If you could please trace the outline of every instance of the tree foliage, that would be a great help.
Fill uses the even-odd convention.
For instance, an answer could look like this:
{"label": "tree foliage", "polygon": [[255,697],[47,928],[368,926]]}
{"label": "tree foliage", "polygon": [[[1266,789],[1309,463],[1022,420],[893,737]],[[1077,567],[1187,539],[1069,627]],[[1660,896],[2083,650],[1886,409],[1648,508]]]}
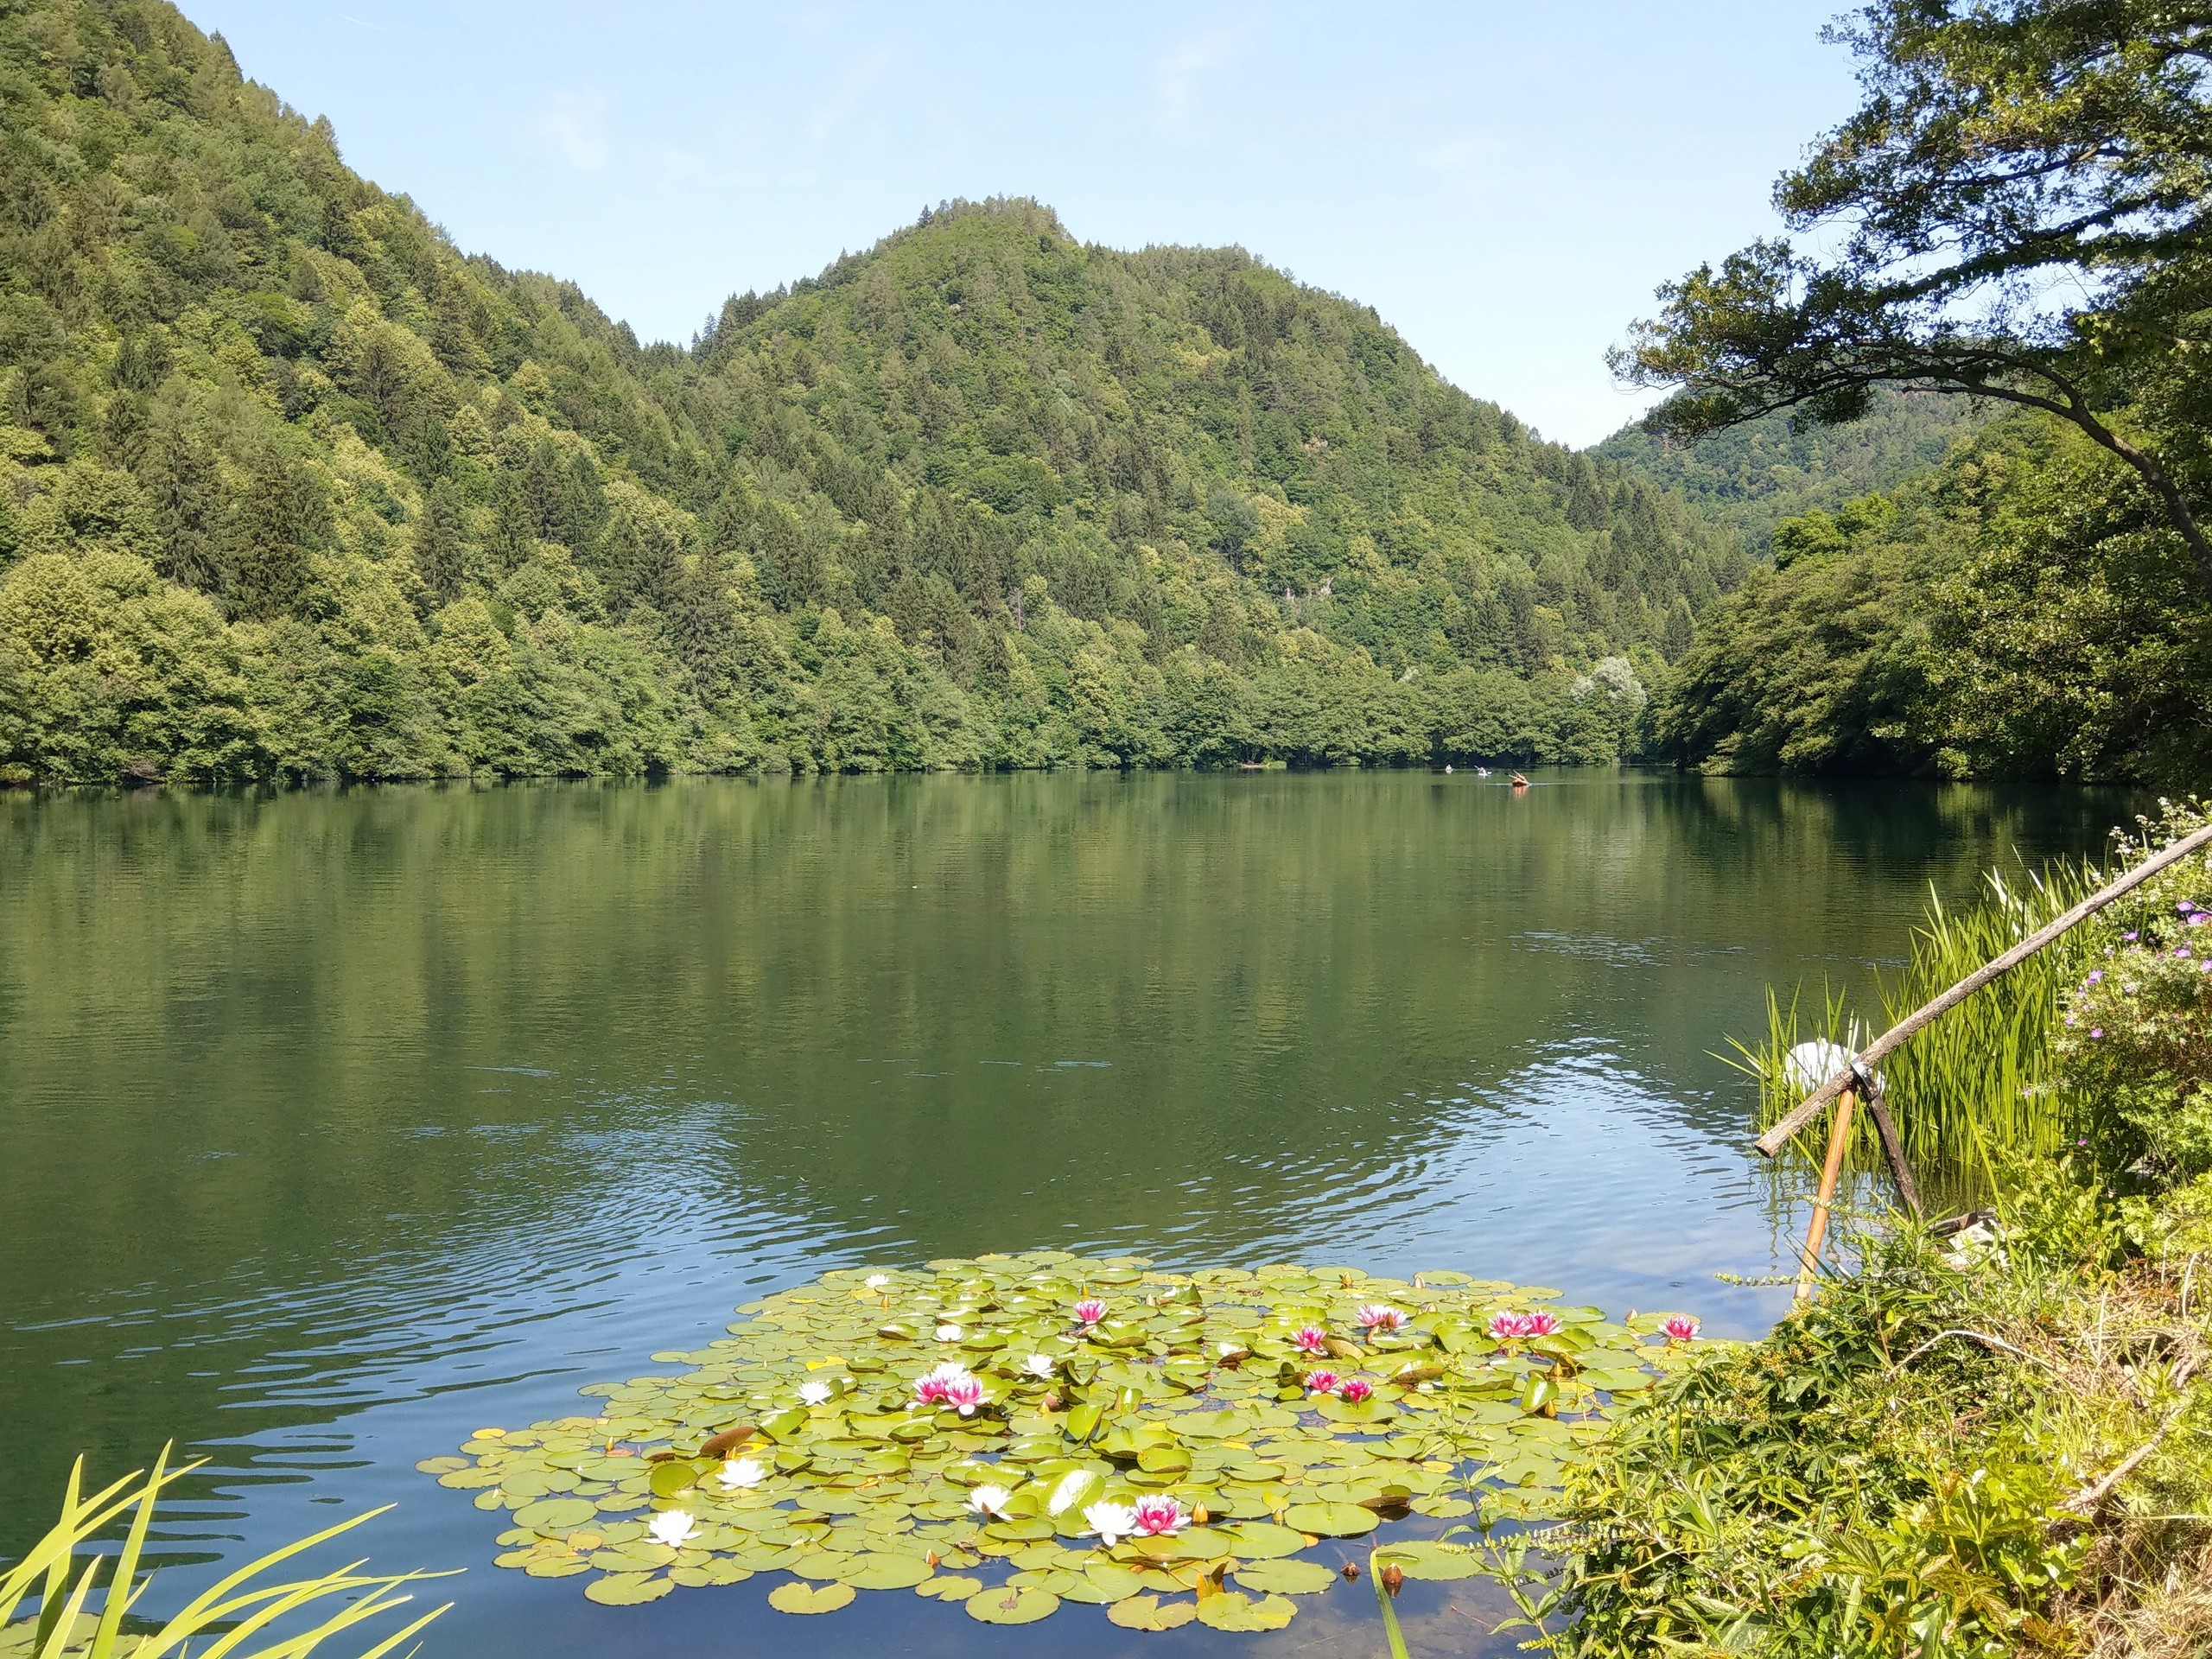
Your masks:
{"label": "tree foliage", "polygon": [[2202,494],[2202,391],[2185,349],[2202,336],[2211,222],[2212,127],[2203,76],[2212,56],[2212,11],[2152,0],[1876,0],[1834,33],[1859,55],[1866,102],[1777,186],[1776,202],[1794,232],[1820,232],[1834,250],[1806,254],[1784,240],[1764,241],[1661,289],[1662,317],[1641,325],[1616,365],[1643,384],[1683,386],[1665,418],[1687,435],[1789,408],[1813,423],[1855,418],[1881,385],[1916,385],[2035,408],[2068,421],[2133,469],[2212,583],[2212,549],[2196,519]]}

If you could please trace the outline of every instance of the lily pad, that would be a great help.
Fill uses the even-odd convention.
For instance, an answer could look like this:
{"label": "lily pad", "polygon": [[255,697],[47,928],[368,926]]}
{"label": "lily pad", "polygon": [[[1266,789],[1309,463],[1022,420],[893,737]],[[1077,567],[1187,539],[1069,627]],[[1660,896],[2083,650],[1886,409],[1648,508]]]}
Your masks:
{"label": "lily pad", "polygon": [[[474,1433],[456,1457],[425,1459],[423,1470],[493,1515],[504,1566],[544,1577],[591,1574],[589,1594],[614,1605],[777,1570],[801,1578],[774,1594],[826,1611],[864,1587],[959,1600],[986,1622],[1032,1622],[1065,1600],[1105,1604],[1126,1628],[1168,1629],[1201,1617],[1183,1593],[1205,1571],[1207,1623],[1236,1630],[1280,1628],[1290,1595],[1317,1593],[1336,1580],[1312,1540],[1391,1535],[1406,1508],[1441,1518],[1468,1513],[1475,1496],[1543,1519],[1566,1466],[1589,1454],[1611,1403],[1694,1357],[1585,1308],[1553,1308],[1560,1328],[1538,1342],[1491,1339],[1492,1315],[1523,1312],[1549,1295],[1451,1273],[1373,1280],[1350,1268],[1159,1272],[1141,1260],[1038,1252],[938,1261],[921,1269],[842,1270],[742,1307],[727,1338],[659,1360],[675,1370],[588,1386],[587,1414]],[[1172,1497],[1182,1523],[1102,1548],[1090,1510]],[[680,1551],[652,1541],[642,1510],[683,1509],[696,1524]],[[1312,1393],[1307,1376],[1324,1366],[1373,1385],[1363,1402]],[[1412,1576],[1463,1571],[1464,1557],[1411,1543],[1402,1561]],[[1387,1302],[1410,1316],[1402,1332],[1358,1337],[1366,1302]],[[1087,1325],[1073,1310],[1095,1297],[1105,1316]],[[986,1559],[1013,1577],[959,1576]]]}
{"label": "lily pad", "polygon": [[915,1586],[916,1594],[945,1601],[964,1601],[982,1589],[982,1580],[975,1578],[957,1575],[940,1575],[925,1580]]}
{"label": "lily pad", "polygon": [[798,1581],[785,1583],[771,1591],[767,1598],[770,1605],[779,1611],[797,1615],[814,1615],[832,1612],[853,1601],[855,1592],[849,1584],[834,1581],[818,1586]]}
{"label": "lily pad", "polygon": [[1059,1599],[1047,1592],[1033,1587],[1001,1586],[985,1589],[969,1598],[964,1605],[970,1617],[986,1624],[1012,1625],[1033,1624],[1050,1616],[1059,1608]]}
{"label": "lily pad", "polygon": [[858,1570],[842,1575],[842,1580],[855,1589],[885,1591],[915,1587],[931,1576],[933,1570],[925,1558],[899,1554],[876,1554],[857,1556]]}
{"label": "lily pad", "polygon": [[573,1498],[547,1498],[528,1504],[516,1512],[514,1519],[518,1525],[539,1530],[564,1533],[582,1526],[593,1520],[598,1511],[589,1500]]}
{"label": "lily pad", "polygon": [[1235,1580],[1244,1588],[1262,1592],[1283,1594],[1306,1594],[1324,1592],[1342,1580],[1338,1571],[1319,1561],[1273,1559],[1241,1564],[1232,1571]]}
{"label": "lily pad", "polygon": [[1198,1620],[1211,1628],[1226,1631],[1262,1631],[1280,1629],[1288,1624],[1296,1613],[1295,1605],[1282,1596],[1270,1596],[1256,1600],[1235,1592],[1224,1592],[1199,1599],[1196,1610]]}
{"label": "lily pad", "polygon": [[606,1605],[633,1605],[653,1600],[669,1593],[675,1587],[670,1579],[638,1573],[624,1573],[604,1576],[584,1587],[587,1599]]}
{"label": "lily pad", "polygon": [[1377,1564],[1396,1563],[1407,1578],[1436,1581],[1449,1581],[1480,1576],[1484,1571],[1479,1557],[1468,1549],[1457,1549],[1433,1541],[1411,1541],[1385,1547],[1376,1553]]}
{"label": "lily pad", "polygon": [[1159,1597],[1148,1594],[1116,1602],[1108,1611],[1108,1618],[1117,1626],[1137,1630],[1166,1631],[1192,1622],[1198,1616],[1198,1609],[1191,1601],[1161,1601]]}
{"label": "lily pad", "polygon": [[1313,1503],[1291,1505],[1285,1512],[1283,1523],[1300,1531],[1328,1536],[1359,1536],[1373,1530],[1379,1522],[1375,1512],[1351,1503]]}
{"label": "lily pad", "polygon": [[1218,1529],[1234,1554],[1249,1560],[1293,1556],[1306,1547],[1305,1533],[1293,1527],[1255,1521]]}

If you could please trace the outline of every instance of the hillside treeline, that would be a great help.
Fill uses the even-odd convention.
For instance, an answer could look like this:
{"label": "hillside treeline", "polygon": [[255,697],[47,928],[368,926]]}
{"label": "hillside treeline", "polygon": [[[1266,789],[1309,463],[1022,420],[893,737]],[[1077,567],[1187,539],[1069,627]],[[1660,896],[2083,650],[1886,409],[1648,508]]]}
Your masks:
{"label": "hillside treeline", "polygon": [[1447,387],[1369,309],[1306,289],[1237,251],[1116,252],[1078,244],[1034,203],[954,204],[786,291],[733,299],[690,346],[643,346],[569,284],[458,254],[410,204],[349,172],[329,132],[241,76],[226,48],[156,0],[35,0],[0,14],[0,777],[217,781],[697,769],[1613,760],[1701,608],[1749,571],[1736,541],[1627,469],[1542,442],[1505,412]]}

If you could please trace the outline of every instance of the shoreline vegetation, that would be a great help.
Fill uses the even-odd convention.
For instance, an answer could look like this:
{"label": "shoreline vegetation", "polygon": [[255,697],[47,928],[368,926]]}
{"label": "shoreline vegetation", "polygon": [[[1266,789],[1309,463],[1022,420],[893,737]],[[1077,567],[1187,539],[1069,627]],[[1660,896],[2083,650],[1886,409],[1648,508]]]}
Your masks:
{"label": "shoreline vegetation", "polygon": [[[1970,1039],[1899,1054],[1889,1093],[1916,1155],[1976,1176],[1998,1218],[1947,1237],[1867,1201],[1815,1298],[1759,1343],[1712,1353],[1621,1415],[1599,1457],[1568,1471],[1555,1525],[1491,1542],[1491,1570],[1510,1588],[1537,1644],[1557,1655],[2134,1656],[2186,1659],[2212,1646],[2212,1323],[2205,1291],[2212,1264],[2212,868],[2201,853],[2172,866],[2049,949],[2052,959],[1980,1012]],[[1892,1007],[2063,909],[2082,873],[2068,873],[2024,896],[1997,885],[1977,912],[1932,913]],[[2206,822],[2197,804],[2167,810],[2119,849],[2128,864]],[[1746,1058],[1769,1077],[1793,1025],[1780,1015],[1767,1046]],[[1779,1083],[1767,1090],[1770,1117],[1789,1103]]]}

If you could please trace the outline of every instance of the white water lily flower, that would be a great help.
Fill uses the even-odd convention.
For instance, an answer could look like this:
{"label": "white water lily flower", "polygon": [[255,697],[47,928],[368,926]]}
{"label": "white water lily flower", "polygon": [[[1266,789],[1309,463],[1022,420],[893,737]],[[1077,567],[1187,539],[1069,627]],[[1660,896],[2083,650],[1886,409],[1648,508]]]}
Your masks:
{"label": "white water lily flower", "polygon": [[889,1283],[888,1275],[880,1273],[868,1275],[864,1281],[865,1287],[871,1289],[880,1289]]}
{"label": "white water lily flower", "polygon": [[698,1529],[693,1516],[683,1510],[671,1510],[655,1514],[648,1523],[648,1529],[653,1541],[671,1548],[678,1548],[698,1535]]}
{"label": "white water lily flower", "polygon": [[748,1489],[759,1484],[766,1478],[766,1470],[759,1461],[749,1458],[728,1459],[718,1472],[718,1481],[725,1491],[734,1491]]}
{"label": "white water lily flower", "polygon": [[989,1516],[1001,1515],[1010,1496],[1007,1489],[995,1484],[984,1484],[972,1489],[967,1500],[967,1507],[980,1515]]}
{"label": "white water lily flower", "polygon": [[800,1384],[798,1392],[801,1402],[810,1408],[827,1403],[834,1391],[830,1384],[819,1381],[809,1381]]}
{"label": "white water lily flower", "polygon": [[1033,1353],[1023,1362],[1023,1370],[1031,1375],[1040,1378],[1050,1377],[1055,1371],[1056,1363],[1051,1357],[1039,1353]]}
{"label": "white water lily flower", "polygon": [[938,1325],[936,1329],[935,1335],[939,1341],[957,1341],[962,1338],[963,1332],[960,1326],[950,1323]]}
{"label": "white water lily flower", "polygon": [[1110,1548],[1135,1532],[1137,1513],[1134,1505],[1101,1500],[1088,1506],[1084,1511],[1084,1518],[1089,1524],[1081,1535],[1096,1535],[1104,1547]]}

